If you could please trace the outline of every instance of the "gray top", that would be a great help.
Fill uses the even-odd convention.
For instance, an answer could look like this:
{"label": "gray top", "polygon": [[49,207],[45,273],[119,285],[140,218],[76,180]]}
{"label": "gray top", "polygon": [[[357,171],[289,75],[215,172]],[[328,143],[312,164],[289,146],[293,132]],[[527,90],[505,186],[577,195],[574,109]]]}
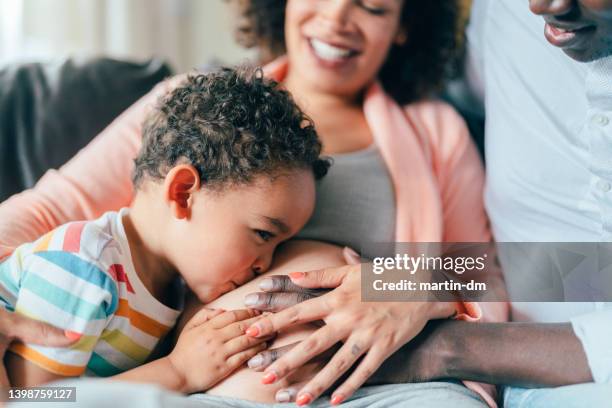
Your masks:
{"label": "gray top", "polygon": [[[349,246],[361,253],[363,242],[390,242],[395,240],[396,210],[394,188],[385,163],[376,145],[372,144],[368,148],[350,153],[332,155],[333,163],[327,175],[317,183],[316,205],[312,217],[303,229],[297,234],[296,238],[323,241],[343,246]],[[362,254],[368,258],[372,254]]]}

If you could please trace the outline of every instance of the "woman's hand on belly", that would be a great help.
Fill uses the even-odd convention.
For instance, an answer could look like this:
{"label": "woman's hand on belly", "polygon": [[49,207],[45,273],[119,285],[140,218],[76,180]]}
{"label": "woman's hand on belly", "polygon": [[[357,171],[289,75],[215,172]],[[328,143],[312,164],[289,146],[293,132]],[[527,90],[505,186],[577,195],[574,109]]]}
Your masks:
{"label": "woman's hand on belly", "polygon": [[300,368],[308,361],[339,342],[345,343],[323,369],[299,391],[296,401],[299,405],[305,405],[316,399],[355,364],[362,357],[356,368],[334,393],[331,404],[338,404],[350,396],[369,379],[387,358],[420,333],[429,320],[452,316],[455,310],[453,304],[422,302],[361,302],[361,266],[357,264],[334,268],[329,268],[308,273],[295,273],[289,274],[294,284],[307,288],[335,288],[331,292],[290,307],[280,312],[262,318],[249,328],[247,333],[255,337],[268,335],[272,332],[285,329],[296,324],[302,324],[323,319],[326,324],[265,369],[264,380],[273,383]]}

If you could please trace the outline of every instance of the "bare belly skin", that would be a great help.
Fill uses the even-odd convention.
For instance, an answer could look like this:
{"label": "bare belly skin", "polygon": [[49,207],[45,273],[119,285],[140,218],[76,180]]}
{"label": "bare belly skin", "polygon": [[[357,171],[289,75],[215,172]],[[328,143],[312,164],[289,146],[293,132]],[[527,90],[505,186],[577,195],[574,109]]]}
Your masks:
{"label": "bare belly skin", "polygon": [[[312,241],[299,241],[295,240],[287,243],[277,251],[273,265],[267,273],[230,292],[223,295],[207,305],[207,307],[231,310],[244,308],[243,300],[245,295],[259,291],[258,286],[260,280],[267,275],[285,275],[291,272],[300,271],[306,271],[345,264],[341,248],[330,244]],[[283,380],[271,385],[265,385],[261,384],[262,373],[254,371],[245,366],[228,377],[209,390],[207,394],[239,398],[258,402],[273,403],[276,391],[286,386],[287,382]],[[296,342],[304,338],[316,329],[315,325],[309,324],[295,327],[288,331],[279,333],[271,348],[278,347]],[[309,378],[322,367],[317,363],[309,365],[294,375],[293,380],[305,376]]]}

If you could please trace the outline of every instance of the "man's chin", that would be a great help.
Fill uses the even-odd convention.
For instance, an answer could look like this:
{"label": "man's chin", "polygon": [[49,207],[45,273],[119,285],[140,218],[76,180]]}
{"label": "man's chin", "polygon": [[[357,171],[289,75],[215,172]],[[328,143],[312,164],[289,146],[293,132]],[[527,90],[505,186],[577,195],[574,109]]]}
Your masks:
{"label": "man's chin", "polygon": [[588,63],[600,59],[611,56],[612,54],[612,47],[607,49],[593,50],[594,49],[580,50],[564,49],[565,54],[571,58],[578,62],[584,63]]}

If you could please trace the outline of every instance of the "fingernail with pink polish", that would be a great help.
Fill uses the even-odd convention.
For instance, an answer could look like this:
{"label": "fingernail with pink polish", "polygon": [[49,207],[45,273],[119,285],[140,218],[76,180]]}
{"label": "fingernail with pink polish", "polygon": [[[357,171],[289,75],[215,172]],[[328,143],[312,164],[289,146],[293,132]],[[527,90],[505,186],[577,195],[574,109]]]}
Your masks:
{"label": "fingernail with pink polish", "polygon": [[262,379],[262,383],[265,384],[271,384],[277,381],[277,376],[275,372],[271,371],[269,372],[267,372]]}
{"label": "fingernail with pink polish", "polygon": [[257,337],[260,333],[260,331],[258,327],[253,325],[248,328],[245,333],[246,333],[247,336],[253,337]]}
{"label": "fingernail with pink polish", "polygon": [[342,249],[346,252],[345,253],[353,258],[358,259],[360,258],[360,256],[356,251],[351,248],[347,246]]}
{"label": "fingernail with pink polish", "polygon": [[307,405],[311,403],[313,399],[312,395],[309,393],[303,393],[299,395],[296,400],[296,404],[299,406],[302,406]]}
{"label": "fingernail with pink polish", "polygon": [[300,279],[306,276],[304,272],[292,272],[290,273],[289,274],[290,278],[295,279]]}
{"label": "fingernail with pink polish", "polygon": [[337,405],[341,404],[344,400],[344,396],[340,394],[335,394],[331,399],[331,404],[333,405]]}
{"label": "fingernail with pink polish", "polygon": [[79,340],[82,336],[82,334],[74,331],[68,330],[64,330],[64,335],[70,340],[75,341]]}

